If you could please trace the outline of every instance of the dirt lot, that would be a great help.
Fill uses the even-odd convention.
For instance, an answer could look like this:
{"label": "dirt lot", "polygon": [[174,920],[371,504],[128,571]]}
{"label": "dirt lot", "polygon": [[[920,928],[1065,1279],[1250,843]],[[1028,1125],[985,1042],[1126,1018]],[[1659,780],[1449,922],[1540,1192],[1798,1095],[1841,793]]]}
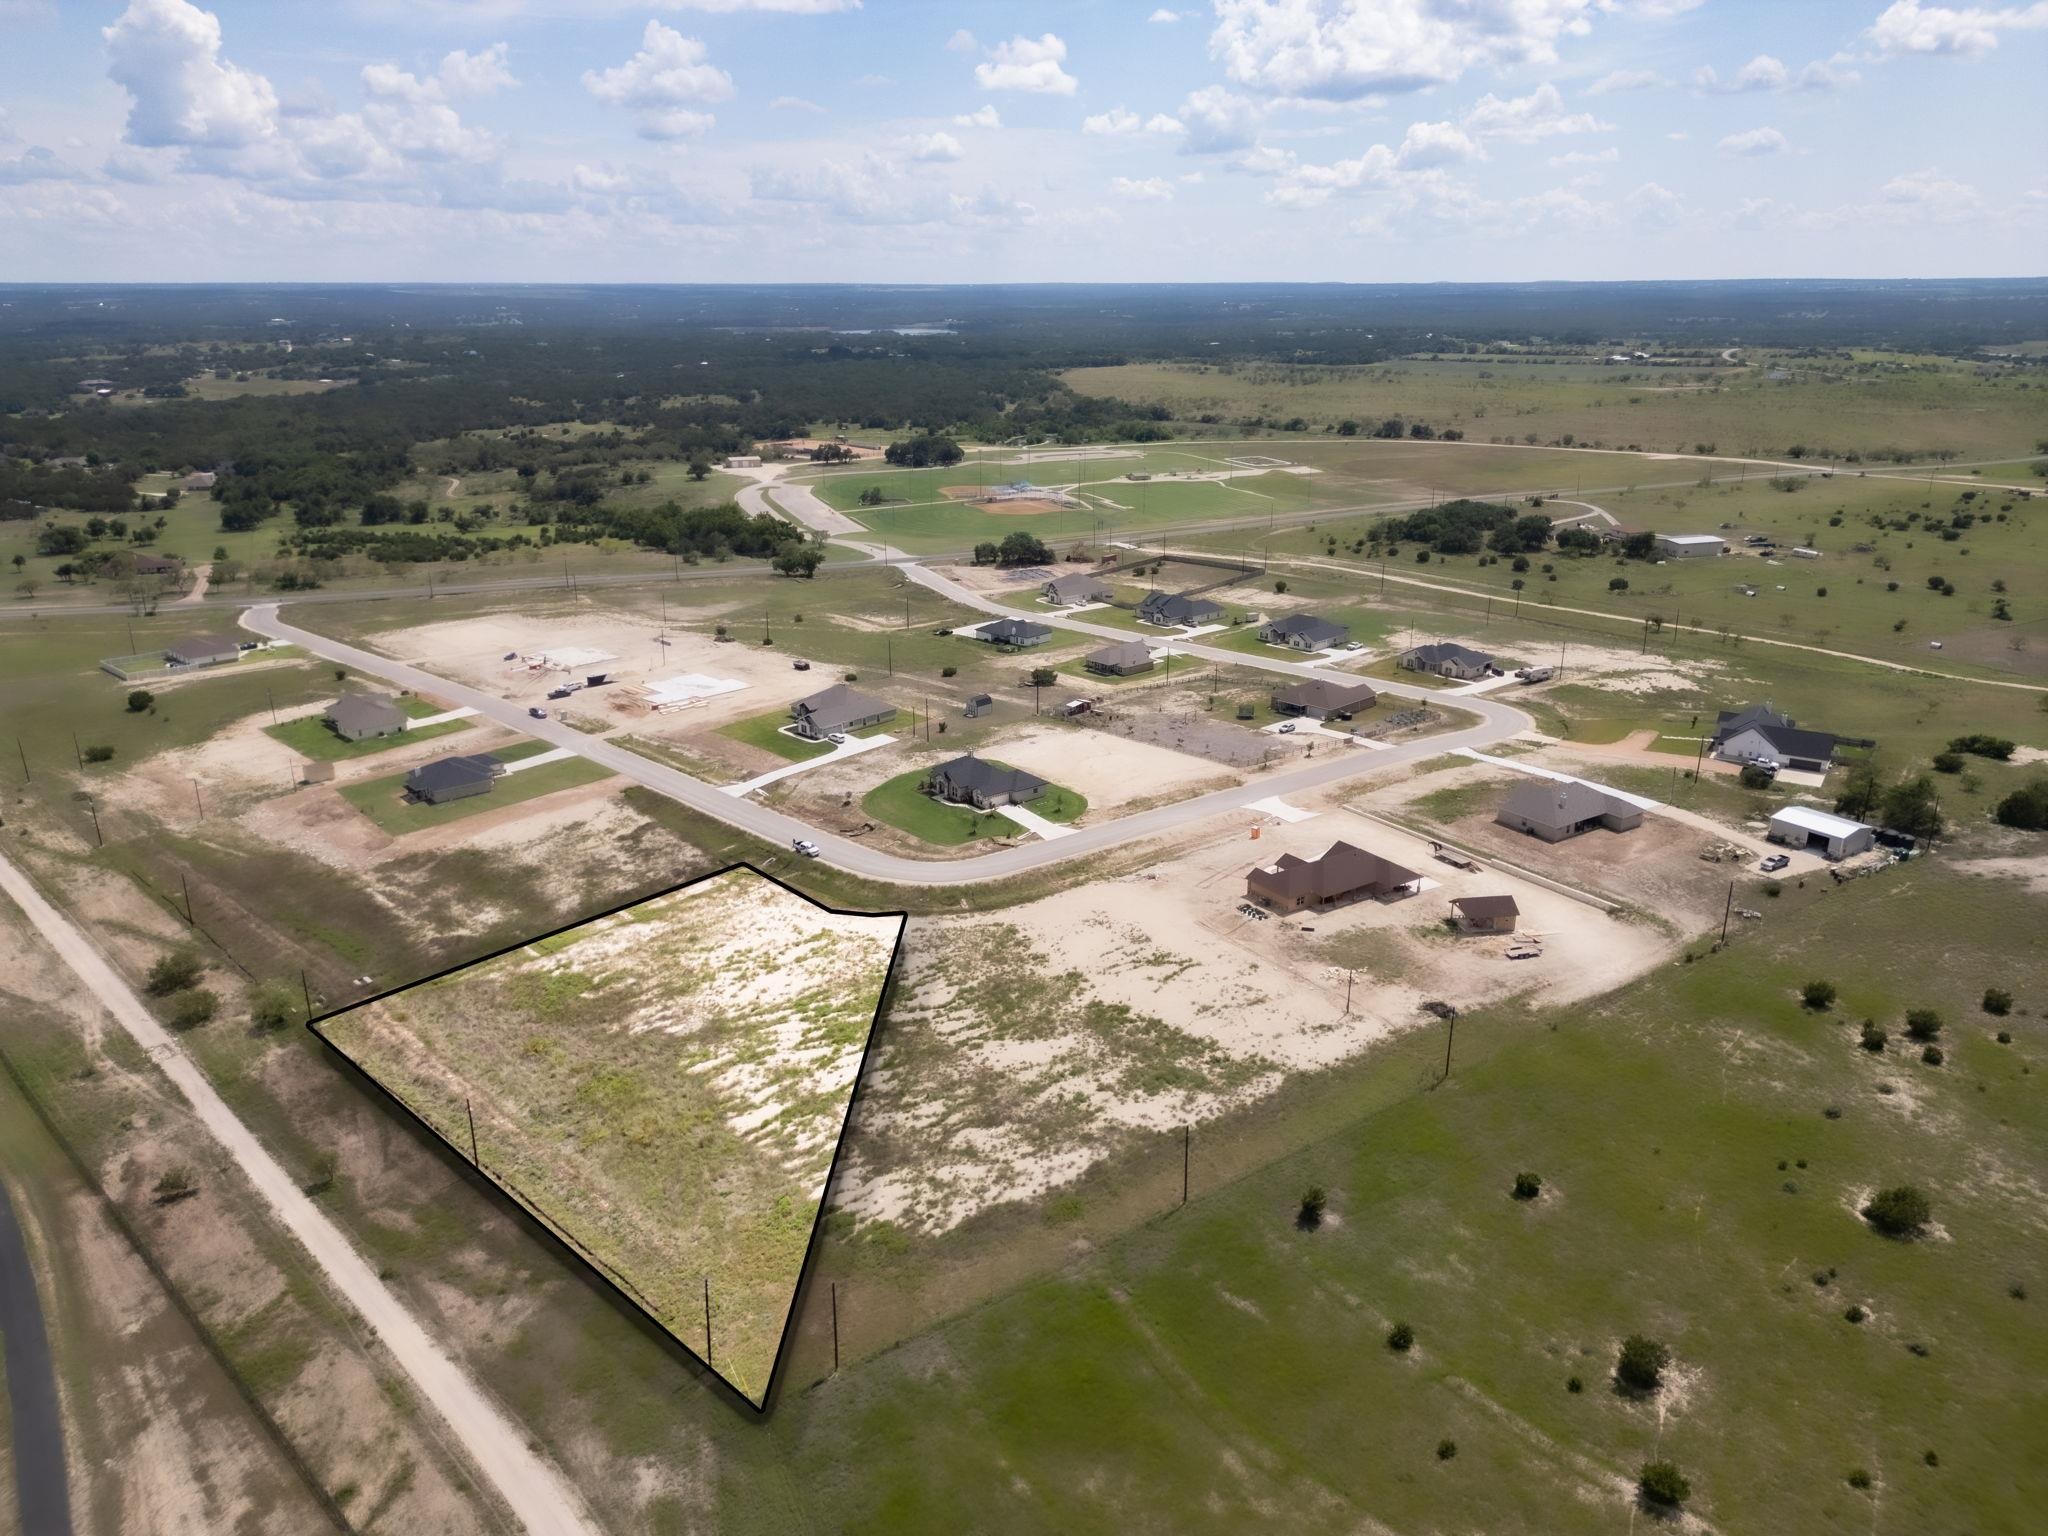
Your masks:
{"label": "dirt lot", "polygon": [[1209,714],[1206,694],[1176,686],[1168,688],[1148,688],[1127,702],[1113,698],[1091,718],[1094,730],[1101,734],[1170,750],[1241,771],[1280,767],[1306,755],[1307,742],[1265,734],[1232,720]]}
{"label": "dirt lot", "polygon": [[1055,566],[1031,568],[1033,574],[1027,575],[1013,568],[983,565],[939,565],[931,567],[936,574],[976,592],[1016,595],[1027,598],[1035,596],[1035,589],[1044,583],[1040,572],[1051,570],[1055,575],[1088,574],[1093,568],[1087,564],[1063,562]]}
{"label": "dirt lot", "polygon": [[1214,765],[1181,752],[1099,730],[1078,735],[1074,730],[1026,725],[994,737],[979,751],[1081,793],[1095,811],[1109,811],[1138,802],[1153,803],[1165,798],[1179,799],[1242,782],[1243,774],[1217,771]]}
{"label": "dirt lot", "polygon": [[[856,1212],[937,1232],[1005,1199],[1027,1199],[1068,1182],[1131,1135],[1204,1119],[1270,1094],[1288,1075],[1339,1062],[1393,1033],[1431,1023],[1420,1003],[1437,998],[1464,1008],[1526,992],[1554,1002],[1598,993],[1656,963],[1677,941],[1653,926],[1616,919],[1497,870],[1471,875],[1432,861],[1424,841],[1327,804],[1311,819],[1285,826],[1246,812],[1225,832],[1154,872],[1082,888],[990,918],[917,920],[907,935],[900,995],[883,1038],[838,1200]],[[1364,902],[1310,916],[1255,918],[1240,914],[1246,871],[1287,851],[1312,857],[1341,838],[1422,871],[1432,885],[1410,899]],[[1443,923],[1451,895],[1513,894],[1544,953],[1538,960],[1508,961],[1503,938],[1452,935]],[[1345,1013],[1346,971],[1352,972],[1351,1012]]]}

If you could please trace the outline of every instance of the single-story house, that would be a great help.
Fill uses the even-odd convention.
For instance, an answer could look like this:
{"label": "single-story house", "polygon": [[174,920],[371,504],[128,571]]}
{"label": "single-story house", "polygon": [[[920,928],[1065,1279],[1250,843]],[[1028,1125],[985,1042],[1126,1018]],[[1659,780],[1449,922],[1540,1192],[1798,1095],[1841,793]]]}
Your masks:
{"label": "single-story house", "polygon": [[1768,835],[1771,841],[1821,853],[1829,859],[1840,859],[1868,850],[1875,842],[1875,829],[1869,825],[1803,805],[1788,805],[1774,812],[1770,819]]}
{"label": "single-story house", "polygon": [[343,739],[352,742],[401,734],[407,729],[408,718],[392,699],[381,695],[345,694],[329,707],[324,716],[327,724]]}
{"label": "single-story house", "polygon": [[1060,606],[1073,606],[1107,601],[1114,594],[1111,585],[1090,574],[1081,573],[1058,577],[1045,583],[1041,590],[1041,599],[1050,604]]}
{"label": "single-story house", "polygon": [[1404,669],[1431,673],[1443,677],[1464,680],[1476,680],[1498,671],[1494,658],[1454,642],[1437,642],[1416,647],[1403,654],[1399,663]]}
{"label": "single-story house", "polygon": [[1719,714],[1711,748],[1716,759],[1747,764],[1752,763],[1823,772],[1831,765],[1837,738],[1831,733],[1797,728],[1791,718],[1764,704]]}
{"label": "single-story house", "polygon": [[406,779],[406,793],[415,800],[436,804],[487,793],[504,770],[497,759],[487,754],[477,754],[439,759],[410,770]]}
{"label": "single-story house", "polygon": [[1271,705],[1276,712],[1318,719],[1350,719],[1354,713],[1373,707],[1377,699],[1376,690],[1366,683],[1342,683],[1321,679],[1309,679],[1277,691],[1271,697]]}
{"label": "single-story house", "polygon": [[183,571],[183,562],[178,557],[139,552],[132,556],[133,569],[136,575],[156,575],[175,576]]}
{"label": "single-story house", "polygon": [[1690,558],[1720,556],[1726,549],[1726,541],[1717,536],[1700,534],[1660,534],[1655,535],[1655,547],[1657,554],[1665,558]]}
{"label": "single-story house", "polygon": [[1259,638],[1268,644],[1283,645],[1305,652],[1321,651],[1341,646],[1349,640],[1350,632],[1347,626],[1312,615],[1298,614],[1264,623],[1258,630]]}
{"label": "single-story house", "polygon": [[195,634],[177,640],[164,648],[165,660],[174,666],[198,667],[235,661],[241,653],[241,643],[233,635]]}
{"label": "single-story house", "polygon": [[1084,658],[1084,666],[1089,671],[1107,675],[1128,676],[1150,670],[1157,664],[1152,652],[1140,639],[1107,645]]}
{"label": "single-story house", "polygon": [[981,638],[992,643],[1015,648],[1026,648],[1043,644],[1050,640],[1053,632],[1049,627],[1032,621],[1005,617],[985,626],[979,632]]}
{"label": "single-story house", "polygon": [[194,492],[213,489],[217,482],[217,473],[212,471],[195,471],[182,478],[179,482],[179,489],[183,492]]}
{"label": "single-story house", "polygon": [[1340,840],[1312,860],[1285,852],[1272,865],[1256,867],[1247,875],[1247,897],[1281,911],[1333,906],[1356,899],[1407,892],[1423,878],[1420,874]]}
{"label": "single-story house", "polygon": [[749,469],[762,467],[763,461],[759,454],[734,454],[726,457],[721,466],[728,470]]}
{"label": "single-story house", "polygon": [[797,735],[815,740],[891,720],[897,713],[895,706],[840,683],[798,700],[789,707]]}
{"label": "single-story house", "polygon": [[1034,799],[1048,787],[1047,781],[1022,770],[990,762],[970,754],[941,764],[932,769],[927,782],[930,792],[941,799],[986,810]]}
{"label": "single-story house", "polygon": [[1496,817],[1497,823],[1555,843],[1599,826],[1618,833],[1641,826],[1643,809],[1593,785],[1574,780],[1525,779],[1510,791]]}
{"label": "single-story house", "polygon": [[1468,932],[1491,933],[1511,933],[1515,931],[1519,916],[1518,904],[1511,895],[1482,895],[1453,898],[1450,902],[1460,929]]}
{"label": "single-story house", "polygon": [[1139,607],[1139,619],[1154,625],[1192,627],[1221,621],[1225,615],[1224,606],[1209,598],[1190,594],[1172,594],[1153,592],[1146,597]]}

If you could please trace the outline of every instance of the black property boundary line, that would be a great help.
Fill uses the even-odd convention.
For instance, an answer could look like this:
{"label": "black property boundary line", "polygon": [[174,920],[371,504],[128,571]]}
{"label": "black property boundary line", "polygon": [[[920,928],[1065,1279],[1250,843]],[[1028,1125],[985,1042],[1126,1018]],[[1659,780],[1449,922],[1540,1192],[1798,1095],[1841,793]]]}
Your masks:
{"label": "black property boundary line", "polygon": [[[773,1408],[792,1341],[791,1322],[807,1286],[830,1193],[836,1181],[885,1007],[893,990],[909,915],[906,910],[874,911],[834,907],[749,862],[742,860],[626,901],[479,956],[309,1018],[306,1027],[325,1046],[376,1089],[396,1109],[467,1166],[482,1174],[493,1190],[550,1237],[620,1303],[625,1304],[719,1382],[758,1417],[764,1418]],[[746,871],[833,915],[896,918],[897,926],[888,965],[866,1037],[798,1273],[783,1320],[775,1357],[758,1403],[656,1314],[627,1279],[585,1248],[572,1232],[489,1168],[462,1155],[463,1150],[321,1029],[328,1021],[611,916],[738,871]]]}

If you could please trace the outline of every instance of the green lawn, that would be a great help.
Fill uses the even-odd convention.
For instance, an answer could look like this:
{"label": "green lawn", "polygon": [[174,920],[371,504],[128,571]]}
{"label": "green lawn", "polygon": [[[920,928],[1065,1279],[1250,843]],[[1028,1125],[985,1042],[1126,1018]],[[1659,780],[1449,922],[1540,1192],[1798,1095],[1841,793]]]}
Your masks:
{"label": "green lawn", "polygon": [[786,709],[739,720],[719,728],[719,734],[792,761],[802,761],[825,754],[832,749],[828,743],[811,741],[786,734],[781,728],[790,724],[790,715]]}
{"label": "green lawn", "polygon": [[[468,719],[445,721],[434,725],[409,729],[397,735],[349,742],[337,734],[320,715],[311,715],[265,728],[264,733],[307,758],[319,761],[334,761],[369,756],[390,749],[468,728]],[[441,707],[412,696],[395,701],[404,714],[416,719],[444,712]]]}
{"label": "green lawn", "polygon": [[[343,798],[394,837],[607,778],[610,771],[578,756],[503,776],[489,792],[437,805],[411,802],[403,794],[406,775],[400,774],[339,787]],[[548,743],[533,742],[493,753],[503,762],[553,749]]]}
{"label": "green lawn", "polygon": [[957,846],[982,838],[1020,836],[1023,829],[999,813],[980,813],[966,807],[945,803],[921,793],[918,787],[928,777],[926,769],[916,769],[892,778],[868,791],[861,803],[868,814],[926,842],[941,846]]}

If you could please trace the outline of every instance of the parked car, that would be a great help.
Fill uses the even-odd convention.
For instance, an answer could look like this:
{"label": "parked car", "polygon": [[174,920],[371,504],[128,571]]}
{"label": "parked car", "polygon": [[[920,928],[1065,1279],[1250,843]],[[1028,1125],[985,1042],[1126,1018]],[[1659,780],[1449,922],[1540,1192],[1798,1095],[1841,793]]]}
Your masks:
{"label": "parked car", "polygon": [[848,739],[848,735],[844,732],[833,732],[828,734],[827,741],[834,745],[844,744]]}
{"label": "parked car", "polygon": [[793,661],[792,665],[794,670],[803,671],[811,669],[811,664],[806,660],[797,659]]}
{"label": "parked car", "polygon": [[1761,872],[1769,874],[1788,867],[1790,861],[1788,856],[1781,854],[1775,854],[1766,857],[1760,864],[1759,868]]}
{"label": "parked car", "polygon": [[799,855],[809,858],[814,858],[819,856],[821,852],[820,846],[813,841],[805,838],[800,837],[792,840],[792,847]]}
{"label": "parked car", "polygon": [[570,697],[572,690],[567,687],[557,687],[549,692],[547,697],[551,699],[562,699]]}
{"label": "parked car", "polygon": [[547,711],[543,708],[535,706],[529,708],[528,713],[531,718],[538,719],[547,719]]}
{"label": "parked car", "polygon": [[933,631],[935,636],[950,636],[953,632],[951,627],[939,627]]}
{"label": "parked car", "polygon": [[1279,734],[1287,734],[1294,733],[1297,729],[1297,722],[1292,721],[1288,721],[1279,725],[1277,729]]}

